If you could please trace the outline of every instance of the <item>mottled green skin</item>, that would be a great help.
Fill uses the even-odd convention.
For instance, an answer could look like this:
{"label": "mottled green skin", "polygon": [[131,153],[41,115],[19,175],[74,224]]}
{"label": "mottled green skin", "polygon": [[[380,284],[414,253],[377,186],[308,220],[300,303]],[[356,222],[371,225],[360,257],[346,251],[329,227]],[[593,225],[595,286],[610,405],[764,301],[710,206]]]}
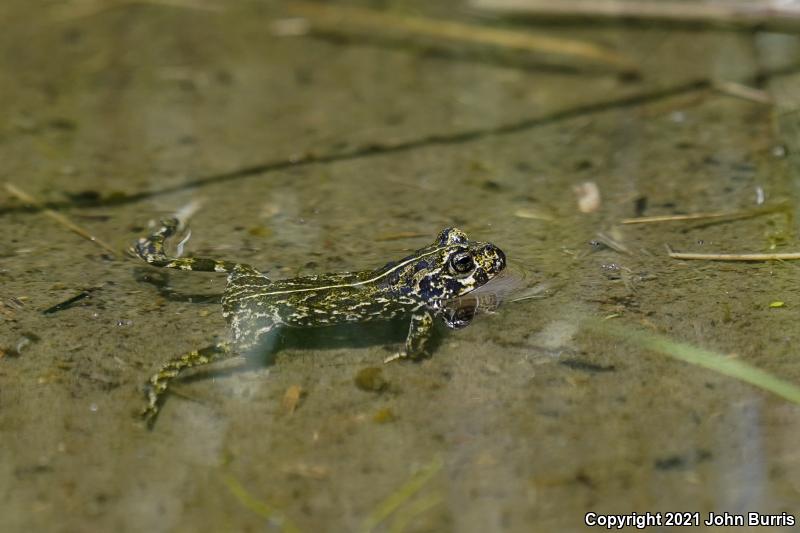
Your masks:
{"label": "mottled green skin", "polygon": [[228,273],[228,283],[222,297],[223,315],[231,326],[231,339],[206,349],[190,353],[168,362],[149,381],[149,403],[144,414],[151,425],[169,384],[183,369],[234,356],[263,350],[278,327],[318,327],[344,323],[393,319],[410,315],[409,333],[403,351],[390,359],[423,357],[435,317],[440,316],[448,327],[457,328],[467,326],[470,320],[447,311],[447,302],[468,293],[484,284],[505,268],[505,255],[493,244],[469,241],[463,231],[453,228],[444,229],[431,244],[398,261],[375,270],[310,276],[273,281],[248,264],[197,258],[173,258],[165,255],[163,243],[178,228],[177,219],[167,219],[156,233],[137,242],[132,251],[151,265],[186,270]]}

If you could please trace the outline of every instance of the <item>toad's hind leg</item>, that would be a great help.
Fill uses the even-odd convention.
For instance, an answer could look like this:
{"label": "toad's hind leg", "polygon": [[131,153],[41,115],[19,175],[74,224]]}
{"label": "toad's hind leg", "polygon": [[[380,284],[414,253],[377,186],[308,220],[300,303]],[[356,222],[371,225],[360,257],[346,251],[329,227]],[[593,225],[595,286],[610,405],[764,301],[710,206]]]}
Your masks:
{"label": "toad's hind leg", "polygon": [[221,342],[211,346],[185,354],[166,363],[148,380],[146,391],[148,403],[141,414],[148,428],[152,429],[171,383],[177,378],[184,369],[205,365],[236,356],[237,352],[233,350],[230,343]]}
{"label": "toad's hind leg", "polygon": [[130,250],[134,254],[153,266],[185,270],[209,272],[232,272],[238,263],[228,261],[191,257],[183,258],[171,257],[166,254],[164,248],[164,242],[176,232],[180,224],[178,219],[173,217],[161,221],[161,227],[149,237],[139,239]]}

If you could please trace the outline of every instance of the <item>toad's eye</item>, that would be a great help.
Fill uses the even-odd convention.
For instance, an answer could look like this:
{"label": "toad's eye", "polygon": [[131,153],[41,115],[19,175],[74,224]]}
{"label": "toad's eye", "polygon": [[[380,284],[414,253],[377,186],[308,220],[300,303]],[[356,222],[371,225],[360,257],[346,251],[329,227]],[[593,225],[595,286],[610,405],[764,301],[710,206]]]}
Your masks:
{"label": "toad's eye", "polygon": [[453,256],[450,260],[450,268],[456,273],[462,274],[466,273],[470,271],[474,268],[475,264],[470,254],[468,253],[462,253]]}

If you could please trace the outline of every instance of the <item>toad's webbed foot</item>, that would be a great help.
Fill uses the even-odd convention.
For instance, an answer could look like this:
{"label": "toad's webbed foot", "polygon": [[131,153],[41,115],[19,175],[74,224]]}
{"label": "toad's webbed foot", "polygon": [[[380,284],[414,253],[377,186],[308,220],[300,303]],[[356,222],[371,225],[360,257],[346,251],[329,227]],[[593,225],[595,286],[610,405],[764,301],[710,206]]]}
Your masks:
{"label": "toad's webbed foot", "polygon": [[216,272],[227,273],[232,271],[238,264],[234,262],[195,257],[179,258],[166,255],[164,247],[165,240],[175,234],[180,224],[177,218],[172,217],[161,221],[161,227],[148,237],[139,239],[129,251],[153,266],[191,271]]}
{"label": "toad's webbed foot", "polygon": [[218,343],[211,346],[185,354],[164,364],[148,381],[146,388],[146,394],[148,402],[147,406],[142,410],[141,415],[149,429],[153,427],[170,385],[180,374],[185,369],[209,364],[213,362],[236,356],[235,352],[228,343]]}

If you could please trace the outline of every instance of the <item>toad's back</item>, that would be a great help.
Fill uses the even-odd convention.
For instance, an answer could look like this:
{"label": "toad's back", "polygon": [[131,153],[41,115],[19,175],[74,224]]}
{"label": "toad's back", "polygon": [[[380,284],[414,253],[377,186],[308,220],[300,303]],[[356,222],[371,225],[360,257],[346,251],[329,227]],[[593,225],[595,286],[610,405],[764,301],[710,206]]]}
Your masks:
{"label": "toad's back", "polygon": [[223,313],[229,320],[237,317],[252,322],[263,322],[294,327],[309,327],[330,325],[343,323],[396,318],[412,312],[417,304],[410,298],[399,298],[388,293],[373,270],[358,272],[307,276],[283,280],[271,281],[259,273],[235,272],[231,274],[228,288],[223,298]]}

